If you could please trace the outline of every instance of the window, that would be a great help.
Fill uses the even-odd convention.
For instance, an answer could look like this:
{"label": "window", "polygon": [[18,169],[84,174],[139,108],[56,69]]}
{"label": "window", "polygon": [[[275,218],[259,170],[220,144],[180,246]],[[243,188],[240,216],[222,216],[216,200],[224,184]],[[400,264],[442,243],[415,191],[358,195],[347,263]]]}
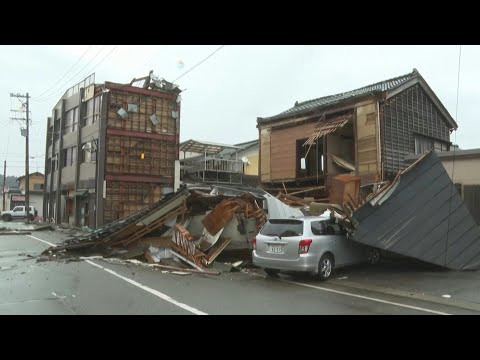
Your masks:
{"label": "window", "polygon": [[76,131],[78,126],[79,118],[79,107],[75,107],[73,111],[74,111],[73,119],[72,130],[72,131]]}
{"label": "window", "polygon": [[260,232],[263,235],[284,237],[299,236],[303,235],[303,221],[299,220],[281,219],[283,220],[274,219],[270,219],[265,225]]}
{"label": "window", "polygon": [[74,111],[72,110],[66,112],[66,116],[64,122],[64,135],[73,131],[72,129],[73,123]]}
{"label": "window", "polygon": [[325,223],[322,221],[316,221],[311,223],[311,230],[314,235],[321,235],[325,233]]}
{"label": "window", "polygon": [[427,138],[419,135],[415,135],[415,154],[423,154],[429,151],[434,147],[434,143],[433,139]]}
{"label": "window", "polygon": [[65,167],[72,166],[76,164],[77,156],[77,147],[75,146],[64,150],[63,157],[64,155],[64,162],[63,167]]}
{"label": "window", "polygon": [[94,99],[92,98],[85,103],[85,115],[83,121],[84,127],[93,123],[94,105]]}
{"label": "window", "polygon": [[82,144],[82,145],[81,160],[80,158],[81,163],[90,163],[91,161],[91,151],[89,148],[85,148],[91,145],[88,143],[87,143]]}
{"label": "window", "polygon": [[44,188],[44,184],[34,184],[34,190],[43,190]]}
{"label": "window", "polygon": [[82,149],[80,162],[83,163],[96,163],[96,157],[95,142],[93,141],[94,142],[84,143],[82,145]]}
{"label": "window", "polygon": [[331,220],[324,220],[322,221],[316,221],[311,223],[311,229],[313,234],[316,235],[340,235],[345,233],[345,230],[343,226]]}
{"label": "window", "polygon": [[102,95],[95,97],[94,111],[94,115],[93,122],[96,122],[100,120],[101,109],[102,99]]}
{"label": "window", "polygon": [[449,147],[447,143],[442,141],[433,139],[423,136],[419,135],[415,135],[415,154],[422,154],[427,152],[431,150],[432,149],[439,152],[444,151],[448,151]]}
{"label": "window", "polygon": [[54,123],[53,135],[53,139],[54,143],[59,139],[60,123],[60,122],[57,118]]}

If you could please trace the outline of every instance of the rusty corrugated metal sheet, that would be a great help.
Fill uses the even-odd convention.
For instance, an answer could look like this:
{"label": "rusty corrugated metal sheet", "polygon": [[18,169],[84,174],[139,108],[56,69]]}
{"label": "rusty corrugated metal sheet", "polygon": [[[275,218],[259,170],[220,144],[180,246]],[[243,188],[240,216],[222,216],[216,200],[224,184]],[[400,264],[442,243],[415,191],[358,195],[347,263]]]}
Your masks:
{"label": "rusty corrugated metal sheet", "polygon": [[239,206],[233,199],[225,199],[212,210],[202,221],[202,223],[210,234],[213,235],[217,234],[227,223],[231,221],[235,213]]}
{"label": "rusty corrugated metal sheet", "polygon": [[394,253],[418,259],[430,263],[457,270],[480,269],[480,229],[475,222],[435,152],[431,151],[408,168],[398,174],[393,183],[385,187],[368,202],[353,212],[351,219],[355,227],[354,236],[355,241]]}

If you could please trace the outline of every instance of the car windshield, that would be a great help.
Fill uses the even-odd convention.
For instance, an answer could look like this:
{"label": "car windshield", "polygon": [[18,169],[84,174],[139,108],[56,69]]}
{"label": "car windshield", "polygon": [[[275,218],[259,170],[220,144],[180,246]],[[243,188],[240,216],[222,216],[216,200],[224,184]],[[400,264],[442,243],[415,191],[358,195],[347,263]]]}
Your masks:
{"label": "car windshield", "polygon": [[300,220],[284,219],[275,220],[277,219],[270,219],[265,225],[260,232],[260,234],[268,236],[275,236],[284,237],[299,236],[303,235],[303,221]]}

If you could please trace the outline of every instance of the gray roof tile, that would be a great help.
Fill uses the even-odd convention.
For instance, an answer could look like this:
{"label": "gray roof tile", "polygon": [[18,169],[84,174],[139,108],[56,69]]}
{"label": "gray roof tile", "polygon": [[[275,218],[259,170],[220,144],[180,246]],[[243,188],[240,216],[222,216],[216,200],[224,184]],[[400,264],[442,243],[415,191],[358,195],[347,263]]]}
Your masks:
{"label": "gray roof tile", "polygon": [[279,114],[271,117],[259,118],[258,121],[260,123],[278,118],[285,117],[285,116],[298,114],[313,109],[331,105],[355,98],[375,93],[393,89],[412,79],[418,75],[418,71],[413,68],[413,72],[397,77],[379,82],[350,91],[333,95],[326,96],[302,102],[297,102],[294,107],[282,112]]}

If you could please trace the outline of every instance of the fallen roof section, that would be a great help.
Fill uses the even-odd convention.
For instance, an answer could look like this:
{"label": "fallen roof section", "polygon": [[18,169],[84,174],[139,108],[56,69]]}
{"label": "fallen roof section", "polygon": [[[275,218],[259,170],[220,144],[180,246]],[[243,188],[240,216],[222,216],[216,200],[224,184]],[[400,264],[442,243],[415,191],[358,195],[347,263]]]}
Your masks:
{"label": "fallen roof section", "polygon": [[475,222],[435,152],[430,151],[406,169],[399,173],[393,182],[382,188],[364,204],[353,211],[350,218],[354,228],[353,239],[357,242],[426,262],[456,270],[469,270],[480,269],[480,229]]}
{"label": "fallen roof section", "polygon": [[334,132],[338,129],[346,125],[351,117],[349,113],[348,115],[344,115],[330,119],[325,120],[321,120],[316,123],[312,134],[307,140],[304,144],[304,146],[311,145],[315,144],[315,141],[323,136],[327,135]]}

